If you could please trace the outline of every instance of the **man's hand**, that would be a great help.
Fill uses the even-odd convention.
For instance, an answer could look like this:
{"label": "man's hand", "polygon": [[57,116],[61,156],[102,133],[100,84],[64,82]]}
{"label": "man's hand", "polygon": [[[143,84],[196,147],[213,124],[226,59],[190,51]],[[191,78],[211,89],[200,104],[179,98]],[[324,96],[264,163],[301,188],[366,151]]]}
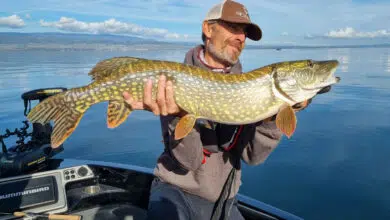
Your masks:
{"label": "man's hand", "polygon": [[295,112],[298,112],[306,108],[312,101],[312,99],[310,99],[303,102],[299,103],[298,103],[293,106],[292,107]]}
{"label": "man's hand", "polygon": [[174,99],[173,86],[171,81],[166,81],[166,75],[161,75],[158,82],[157,94],[156,101],[152,97],[152,80],[150,79],[145,83],[144,90],[144,95],[143,100],[139,101],[134,100],[130,93],[124,91],[123,95],[125,102],[129,104],[133,110],[148,110],[152,112],[156,115],[160,115],[160,114],[165,116],[169,114],[174,115],[183,112],[176,103]]}
{"label": "man's hand", "polygon": [[[292,107],[295,112],[298,112],[308,107],[308,105],[312,102],[312,98],[300,103],[298,103],[293,106]],[[321,94],[329,92],[331,90],[331,86],[328,86],[323,88],[316,94]],[[275,120],[276,116],[275,114],[274,116],[272,116],[263,120],[265,122],[267,122]]]}
{"label": "man's hand", "polygon": [[[303,102],[299,103],[298,103],[293,106],[292,107],[295,112],[298,112],[306,108],[312,101],[312,99],[310,99]],[[272,121],[276,119],[276,115],[269,117],[263,120],[263,122],[267,122]]]}
{"label": "man's hand", "polygon": [[[293,106],[292,106],[295,112],[301,111],[302,110],[306,108],[307,108],[307,107],[312,101],[312,99],[309,99],[303,102],[299,103],[298,103]],[[323,88],[316,94],[323,94],[329,92],[331,90],[331,86],[328,86]]]}

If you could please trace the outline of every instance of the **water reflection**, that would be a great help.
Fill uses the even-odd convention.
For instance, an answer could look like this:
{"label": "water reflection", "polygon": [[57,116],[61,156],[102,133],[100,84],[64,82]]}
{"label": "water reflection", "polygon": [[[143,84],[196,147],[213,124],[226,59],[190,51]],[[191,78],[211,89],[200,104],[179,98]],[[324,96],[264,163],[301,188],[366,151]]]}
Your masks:
{"label": "water reflection", "polygon": [[348,72],[349,56],[344,55],[344,56],[339,57],[339,60],[341,65],[340,67],[342,68],[340,68],[342,72]]}
{"label": "water reflection", "polygon": [[329,49],[328,52],[328,59],[335,59],[339,61],[340,63],[340,67],[341,72],[348,72],[349,63],[350,57],[350,49],[348,48],[340,48],[336,49]]}
{"label": "water reflection", "polygon": [[[249,166],[243,174],[243,193],[260,200],[268,201],[273,205],[284,207],[309,219],[317,219],[319,215],[324,219],[389,219],[390,201],[385,196],[390,195],[390,169],[380,169],[389,166],[388,156],[390,152],[388,135],[390,131],[390,103],[388,99],[390,92],[390,48],[360,48],[344,49],[291,50],[246,50],[243,58],[244,68],[248,70],[279,61],[302,59],[337,59],[341,63],[335,75],[342,77],[341,83],[333,87],[330,93],[316,97],[310,107],[299,113],[297,132],[291,140],[284,140],[281,144],[262,166]],[[135,56],[156,59],[182,61],[186,50],[170,50],[168,51],[142,51],[112,52],[81,51],[61,52],[56,51],[0,52],[0,130],[0,134],[6,128],[20,127],[20,122],[23,118],[23,105],[19,95],[26,89],[56,86],[75,87],[91,82],[87,73],[98,61],[115,56]],[[66,149],[59,157],[103,160],[114,162],[153,167],[158,156],[162,152],[160,124],[157,117],[147,112],[136,112],[121,126],[114,130],[107,129],[103,114],[106,109],[106,102],[94,106],[87,112],[76,131],[66,142]],[[285,179],[289,179],[289,184],[285,184]],[[357,208],[360,216],[355,216]],[[332,216],[337,212],[338,216]],[[267,184],[256,184],[260,182]]]}

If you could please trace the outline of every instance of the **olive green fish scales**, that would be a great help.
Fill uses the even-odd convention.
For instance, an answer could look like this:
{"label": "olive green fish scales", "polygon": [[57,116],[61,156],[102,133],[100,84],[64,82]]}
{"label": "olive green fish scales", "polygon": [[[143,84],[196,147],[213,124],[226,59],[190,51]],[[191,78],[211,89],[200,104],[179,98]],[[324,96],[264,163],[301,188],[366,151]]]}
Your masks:
{"label": "olive green fish scales", "polygon": [[[174,85],[175,99],[179,106],[187,111],[195,115],[199,118],[207,119],[227,124],[234,124],[249,123],[253,122],[267,114],[269,107],[275,106],[276,99],[272,97],[272,89],[267,76],[256,78],[244,77],[246,74],[225,74],[221,80],[214,80],[197,77],[178,77]],[[234,76],[235,80],[231,80]]]}
{"label": "olive green fish scales", "polygon": [[[162,73],[173,82],[175,100],[178,105],[189,113],[190,118],[183,134],[184,136],[196,119],[203,118],[227,124],[244,124],[258,121],[273,115],[289,102],[293,102],[288,95],[283,93],[276,83],[279,79],[283,88],[283,78],[277,79],[274,74],[276,69],[282,74],[288,74],[300,68],[305,68],[307,61],[288,62],[268,65],[245,74],[219,74],[196,67],[174,62],[149,60],[130,57],[118,57],[101,61],[88,73],[94,81],[87,86],[70,89],[60,94],[47,98],[33,109],[28,116],[30,121],[44,123],[54,120],[54,130],[52,136],[52,147],[57,147],[74,131],[85,111],[91,106],[100,102],[108,101],[107,118],[108,127],[113,128],[121,124],[131,112],[130,108],[124,101],[122,95],[124,91],[128,91],[137,100],[143,100],[145,82],[149,79],[153,80],[152,98],[156,100],[157,82]],[[310,74],[302,73],[306,81],[312,80]],[[295,91],[294,88],[288,88],[286,92]]]}
{"label": "olive green fish scales", "polygon": [[[93,104],[104,101],[115,100],[121,101],[123,91],[129,91],[135,100],[143,100],[144,82],[150,78],[153,82],[152,97],[156,99],[157,83],[158,79],[161,74],[165,74],[169,79],[173,81],[175,94],[175,100],[178,105],[185,110],[200,117],[226,123],[248,123],[258,119],[253,117],[255,114],[258,118],[262,118],[261,112],[267,112],[267,104],[274,104],[277,99],[267,96],[266,94],[271,95],[271,86],[269,79],[256,77],[258,75],[266,75],[260,71],[256,74],[216,74],[202,69],[167,61],[157,61],[141,60],[130,62],[126,62],[126,60],[119,59],[115,66],[115,61],[107,62],[107,61],[97,65],[91,72],[97,80],[88,86],[72,92],[79,94],[76,106],[83,110]],[[106,74],[104,76],[100,75],[99,69]],[[264,102],[258,101],[264,98]],[[106,70],[110,67],[110,71]]]}
{"label": "olive green fish scales", "polygon": [[[108,101],[107,120],[108,127],[114,128],[124,121],[131,112],[130,107],[123,101],[122,92],[129,91],[135,100],[142,100],[145,80],[151,78],[155,84],[152,90],[154,100],[156,96],[158,77],[162,74],[167,75],[170,80],[178,83],[175,89],[177,95],[186,90],[179,85],[189,85],[183,81],[193,82],[194,80],[190,73],[196,73],[201,78],[207,77],[207,73],[203,72],[198,69],[191,68],[173,63],[167,62],[154,62],[146,60],[127,58],[115,58],[100,62],[90,73],[94,81],[89,85],[82,87],[70,89],[63,93],[45,100],[33,109],[29,115],[30,121],[34,121],[42,123],[46,123],[53,119],[55,123],[54,130],[52,134],[53,145],[56,146],[63,142],[76,128],[84,113],[90,106],[100,102]],[[178,99],[178,103],[183,103],[184,108],[189,111],[196,108],[194,104],[201,100],[199,96],[197,101],[186,101],[186,98]],[[184,70],[188,74],[182,74]],[[189,80],[177,80],[189,78]]]}

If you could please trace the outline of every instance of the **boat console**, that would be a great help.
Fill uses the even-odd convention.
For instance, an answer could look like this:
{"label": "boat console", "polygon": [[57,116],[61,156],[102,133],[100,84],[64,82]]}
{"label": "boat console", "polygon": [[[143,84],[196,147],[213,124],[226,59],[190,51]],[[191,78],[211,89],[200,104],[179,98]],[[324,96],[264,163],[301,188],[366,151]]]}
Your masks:
{"label": "boat console", "polygon": [[6,178],[0,180],[0,212],[5,213],[10,213],[21,210],[36,213],[48,212],[55,213],[65,212],[68,210],[67,203],[67,199],[65,189],[66,184],[78,181],[89,179],[94,177],[94,174],[88,166],[81,166],[79,167],[73,167],[68,169],[64,169],[28,175]]}
{"label": "boat console", "polygon": [[[95,165],[82,165],[58,169],[32,174],[0,179],[0,213],[12,213],[17,211],[28,213],[65,214],[77,215],[84,219],[146,219],[146,210],[144,209],[148,195],[148,188],[152,178],[151,176],[128,170]],[[16,219],[12,214],[8,215],[0,215],[0,220]]]}
{"label": "boat console", "polygon": [[[50,144],[52,128],[50,123],[43,125],[36,123],[32,123],[32,132],[28,132],[30,125],[27,121],[23,121],[24,126],[13,131],[6,129],[5,134],[0,134],[0,143],[2,151],[0,155],[0,220],[19,218],[14,213],[25,214],[24,219],[36,219],[37,215],[58,214],[78,215],[83,219],[145,219],[150,187],[153,176],[150,172],[139,172],[139,170],[109,166],[95,165],[84,163],[63,165],[63,160],[51,158],[64,150],[63,146],[53,149]],[[28,114],[31,109],[31,101],[36,100],[40,102],[53,95],[66,91],[66,88],[46,88],[29,91],[21,95],[24,102],[24,116]],[[16,144],[8,148],[4,140],[12,136],[18,137]]]}

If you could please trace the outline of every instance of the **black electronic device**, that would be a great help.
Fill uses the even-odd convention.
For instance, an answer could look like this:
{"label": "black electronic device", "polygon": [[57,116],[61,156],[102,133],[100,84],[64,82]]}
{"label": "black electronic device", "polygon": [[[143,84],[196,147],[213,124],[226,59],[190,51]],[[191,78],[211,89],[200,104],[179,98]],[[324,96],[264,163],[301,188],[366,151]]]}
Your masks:
{"label": "black electronic device", "polygon": [[[55,149],[51,148],[50,141],[52,131],[52,127],[50,123],[43,125],[39,123],[32,123],[32,132],[27,132],[30,127],[29,121],[25,120],[21,122],[25,125],[24,126],[13,130],[5,129],[5,133],[0,135],[0,143],[2,146],[2,152],[0,152],[0,177],[6,177],[24,174],[40,170],[46,166],[48,159],[52,157],[63,150],[62,146]],[[34,90],[23,93],[21,97],[24,102],[24,114],[26,117],[31,108],[31,101],[37,100],[40,102],[53,95],[66,91],[68,89],[60,87],[61,88],[47,88]],[[17,136],[16,144],[8,148],[5,143],[5,139],[12,136]]]}

